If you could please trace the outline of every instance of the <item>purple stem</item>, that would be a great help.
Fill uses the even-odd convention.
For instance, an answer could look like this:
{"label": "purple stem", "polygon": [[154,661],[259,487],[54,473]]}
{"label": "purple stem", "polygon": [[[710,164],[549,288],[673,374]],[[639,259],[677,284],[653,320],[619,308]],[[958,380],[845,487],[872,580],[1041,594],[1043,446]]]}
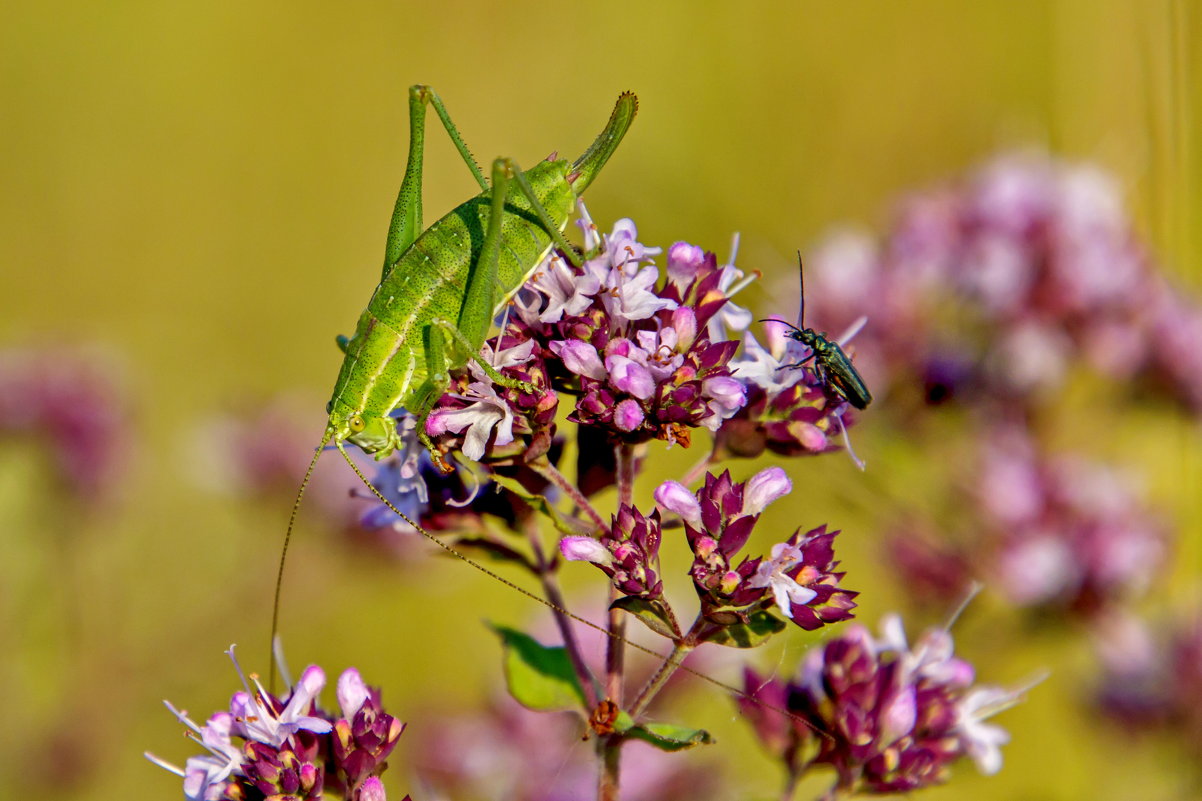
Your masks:
{"label": "purple stem", "polygon": [[[606,657],[606,697],[621,708],[623,700],[624,646],[626,626],[625,613],[615,609],[610,611],[608,617],[609,636]],[[601,754],[602,762],[598,788],[598,798],[602,801],[617,801],[619,790],[621,736],[607,735],[601,740]],[[628,505],[632,502],[635,467],[634,447],[623,443],[616,446],[616,477],[619,508],[624,504]],[[622,596],[611,584],[610,603]]]}
{"label": "purple stem", "polygon": [[575,484],[569,481],[549,460],[540,459],[536,461],[528,463],[528,466],[559,489],[572,500],[573,504],[579,509],[600,529],[604,530],[609,527],[601,514],[595,509]]}
{"label": "purple stem", "polygon": [[598,703],[597,694],[600,688],[596,679],[589,670],[581,655],[578,641],[566,612],[565,602],[539,540],[535,519],[532,515],[525,528],[533,552],[536,569],[543,587],[546,598],[552,604],[554,617],[568,655],[584,693],[586,702],[590,712]]}

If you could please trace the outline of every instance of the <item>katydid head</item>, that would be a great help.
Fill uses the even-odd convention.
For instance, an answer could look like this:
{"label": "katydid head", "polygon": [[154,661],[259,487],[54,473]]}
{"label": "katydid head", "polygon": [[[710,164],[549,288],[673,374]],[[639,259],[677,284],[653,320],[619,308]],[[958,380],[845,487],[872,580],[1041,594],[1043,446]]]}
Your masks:
{"label": "katydid head", "polygon": [[396,420],[390,417],[369,416],[357,414],[352,414],[344,421],[348,434],[337,439],[351,442],[365,452],[373,455],[377,460],[384,458],[402,446],[396,427]]}
{"label": "katydid head", "polygon": [[383,459],[403,446],[394,417],[373,415],[339,403],[332,406],[326,434],[335,442],[349,441],[377,459]]}

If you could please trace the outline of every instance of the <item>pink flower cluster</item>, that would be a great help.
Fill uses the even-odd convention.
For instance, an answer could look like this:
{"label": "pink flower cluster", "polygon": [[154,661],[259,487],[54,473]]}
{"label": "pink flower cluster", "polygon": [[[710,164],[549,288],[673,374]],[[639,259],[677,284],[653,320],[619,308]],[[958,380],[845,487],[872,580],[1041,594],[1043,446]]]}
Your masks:
{"label": "pink flower cluster", "polygon": [[[306,668],[286,698],[278,698],[265,690],[252,673],[249,684],[243,676],[243,689],[232,696],[229,710],[214,713],[202,727],[167,702],[169,709],[208,753],[188,759],[183,770],[148,753],[147,758],[183,778],[183,790],[188,801],[266,801],[270,799],[322,799],[327,792],[350,801],[385,801],[386,795],[379,776],[406,725],[382,710],[379,691],[365,685],[355,668],[345,670],[336,687],[341,715],[328,714],[317,707],[316,700],[326,681],[324,672],[316,665]],[[233,647],[226,653],[234,660]]]}
{"label": "pink flower cluster", "polygon": [[857,340],[859,370],[878,391],[919,381],[928,401],[939,402],[951,397],[1033,399],[1060,388],[1070,368],[1078,361],[1117,380],[1145,377],[1202,413],[1202,352],[1195,346],[1202,334],[1202,306],[1175,290],[1159,273],[1137,235],[1114,179],[1095,167],[1064,163],[1038,153],[1000,156],[964,182],[916,193],[902,201],[893,226],[880,242],[861,232],[844,231],[831,236],[805,263],[815,319],[836,330],[865,313],[872,323]]}
{"label": "pink flower cluster", "polygon": [[1000,426],[980,432],[976,471],[968,476],[963,500],[968,506],[963,530],[942,538],[924,524],[911,522],[899,526],[890,536],[888,548],[911,593],[941,606],[954,602],[976,578],[996,588],[1017,606],[1069,613],[1088,619],[1132,604],[1154,585],[1169,556],[1170,543],[1164,522],[1141,502],[1129,475],[1119,469],[1074,455],[1048,456],[1023,427]]}
{"label": "pink flower cluster", "polygon": [[[792,485],[781,467],[764,469],[745,483],[733,482],[728,471],[716,476],[707,473],[704,487],[695,494],[676,481],[665,481],[654,493],[659,507],[680,517],[694,559],[689,571],[701,603],[700,615],[706,626],[716,631],[724,627],[749,623],[753,614],[775,605],[782,616],[809,631],[852,617],[855,593],[839,586],[844,573],[835,571],[833,541],[838,532],[827,532],[824,526],[803,534],[800,528],[786,541],[773,546],[771,558],[744,556],[736,561],[766,506],[791,491]],[[583,535],[563,538],[560,548],[566,559],[593,562],[612,579],[615,587],[624,594],[654,600],[662,595],[658,554],[662,535],[659,509],[646,518],[633,507],[622,506],[611,529],[598,540]]]}
{"label": "pink flower cluster", "polygon": [[12,348],[0,349],[0,436],[33,435],[43,441],[52,457],[64,487],[84,500],[95,500],[103,496],[119,478],[123,453],[129,434],[129,425],[121,394],[111,374],[95,356],[64,349]]}
{"label": "pink flower cluster", "polygon": [[747,669],[743,686],[750,697],[737,701],[768,750],[783,762],[794,780],[818,764],[832,767],[838,776],[837,786],[842,792],[877,793],[907,792],[946,781],[953,761],[968,755],[983,773],[992,774],[1001,769],[1001,746],[1009,740],[1006,731],[984,720],[1019,701],[1019,693],[992,686],[974,685],[975,671],[969,663],[953,655],[952,636],[945,630],[930,630],[912,647],[907,644],[900,617],[886,617],[880,638],[858,624],[806,654],[798,678],[789,682],[759,676]]}
{"label": "pink flower cluster", "polygon": [[989,437],[982,456],[983,470],[976,489],[984,520],[995,540],[991,574],[1014,603],[1024,606],[1058,606],[1088,615],[1108,607],[1129,603],[1150,588],[1168,556],[1169,545],[1163,524],[1141,504],[1124,472],[1086,459],[1069,457],[1049,458],[1039,453],[1031,440],[1018,430],[1001,430]]}
{"label": "pink flower cluster", "polygon": [[1191,758],[1202,758],[1202,611],[1195,607],[1189,614],[1160,627],[1154,632],[1144,621],[1127,614],[1113,614],[1096,627],[1096,639],[1103,669],[1103,677],[1096,697],[1097,709],[1128,730],[1158,729],[1167,732],[1190,753]]}

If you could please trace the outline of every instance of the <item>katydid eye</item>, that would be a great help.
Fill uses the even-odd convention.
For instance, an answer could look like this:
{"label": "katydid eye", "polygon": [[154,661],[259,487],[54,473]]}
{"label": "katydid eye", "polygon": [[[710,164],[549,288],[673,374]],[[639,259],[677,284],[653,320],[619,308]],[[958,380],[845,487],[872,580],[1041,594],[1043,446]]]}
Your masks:
{"label": "katydid eye", "polygon": [[348,422],[349,427],[354,433],[362,432],[366,426],[364,421],[360,415],[353,415]]}

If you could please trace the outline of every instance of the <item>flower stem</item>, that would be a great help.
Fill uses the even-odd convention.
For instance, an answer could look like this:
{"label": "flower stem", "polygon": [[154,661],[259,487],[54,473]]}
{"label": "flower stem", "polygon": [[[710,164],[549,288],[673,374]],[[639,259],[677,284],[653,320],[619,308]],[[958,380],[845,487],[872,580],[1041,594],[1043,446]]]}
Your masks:
{"label": "flower stem", "polygon": [[639,694],[631,708],[629,713],[636,721],[670,677],[676,672],[684,658],[695,646],[685,640],[677,643],[672,651],[666,658],[652,678],[647,683]]}
{"label": "flower stem", "polygon": [[598,801],[619,801],[620,770],[620,751],[622,740],[619,735],[608,735],[602,737],[599,744],[602,762],[598,785]]}
{"label": "flower stem", "polygon": [[796,789],[801,778],[809,768],[812,763],[808,760],[801,760],[800,747],[795,747],[789,751],[785,757],[786,776],[780,797],[781,801],[791,801],[796,793]]}
{"label": "flower stem", "polygon": [[[625,613],[619,609],[611,609],[608,614],[608,629],[610,634],[607,645],[606,660],[606,697],[621,708],[623,692],[624,658],[624,647],[626,627]],[[617,589],[610,586],[610,603],[623,596]]]}
{"label": "flower stem", "polygon": [[787,775],[784,783],[780,797],[781,801],[792,801],[795,794],[799,776],[795,771],[790,770]]}
{"label": "flower stem", "polygon": [[713,462],[713,452],[711,451],[694,465],[689,470],[680,482],[687,487],[704,475]]}
{"label": "flower stem", "polygon": [[618,505],[631,505],[633,497],[633,489],[636,467],[635,446],[623,443],[616,446],[616,480],[618,491]]}
{"label": "flower stem", "polygon": [[600,529],[607,529],[607,524],[602,516],[591,504],[576,485],[571,482],[548,460],[543,457],[535,461],[527,463],[529,467],[559,489],[572,500],[573,504],[579,509]]}
{"label": "flower stem", "polygon": [[[625,613],[617,609],[610,609],[608,617],[608,629],[610,636],[607,644],[606,661],[606,698],[621,708],[623,697],[624,659],[624,647],[626,627]],[[617,801],[619,792],[621,736],[612,734],[602,737],[600,746],[602,762],[598,788],[598,801]],[[619,507],[632,502],[635,467],[634,448],[626,443],[616,445],[616,477]],[[620,592],[611,585],[610,590],[610,603],[622,596]]]}
{"label": "flower stem", "polygon": [[530,542],[537,572],[541,581],[546,598],[552,604],[553,614],[567,653],[585,695],[586,702],[590,710],[596,707],[598,700],[599,684],[586,665],[581,654],[578,642],[566,613],[565,601],[556,581],[554,573],[541,545],[537,523],[531,515],[525,526],[527,536]]}

